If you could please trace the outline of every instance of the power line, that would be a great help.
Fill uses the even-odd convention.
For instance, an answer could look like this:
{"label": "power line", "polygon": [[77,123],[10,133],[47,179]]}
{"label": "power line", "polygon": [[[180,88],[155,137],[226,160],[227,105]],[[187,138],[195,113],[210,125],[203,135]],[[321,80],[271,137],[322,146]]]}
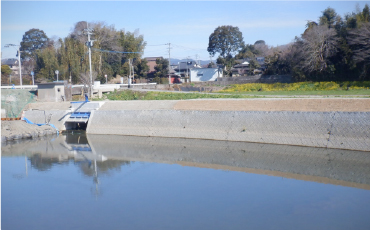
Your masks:
{"label": "power line", "polygon": [[181,48],[193,50],[199,50],[203,51],[207,49],[196,48],[192,48],[179,45],[173,44],[171,44],[180,48]]}
{"label": "power line", "polygon": [[144,53],[142,52],[125,52],[119,51],[105,50],[94,48],[90,48],[93,50],[101,52],[112,53],[122,53],[124,54],[129,53]]}
{"label": "power line", "polygon": [[145,45],[148,46],[159,46],[168,45],[166,44],[160,44],[156,45]]}

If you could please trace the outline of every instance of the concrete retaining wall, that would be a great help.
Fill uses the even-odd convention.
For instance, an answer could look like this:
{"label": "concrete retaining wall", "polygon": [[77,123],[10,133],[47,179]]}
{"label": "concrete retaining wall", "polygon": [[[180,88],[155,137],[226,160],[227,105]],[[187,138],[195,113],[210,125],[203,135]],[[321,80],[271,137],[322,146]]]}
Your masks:
{"label": "concrete retaining wall", "polygon": [[98,110],[92,112],[87,129],[88,134],[108,134],[144,136],[194,138],[220,140],[239,141],[293,145],[370,151],[370,112],[293,112],[285,111],[277,112],[249,111],[191,111],[169,110],[126,110],[116,111]]}
{"label": "concrete retaining wall", "polygon": [[292,76],[290,75],[253,75],[251,76],[231,77],[227,77],[217,78],[217,84],[225,85],[236,84],[257,83],[278,83],[276,82],[285,83],[291,83],[292,81]]}

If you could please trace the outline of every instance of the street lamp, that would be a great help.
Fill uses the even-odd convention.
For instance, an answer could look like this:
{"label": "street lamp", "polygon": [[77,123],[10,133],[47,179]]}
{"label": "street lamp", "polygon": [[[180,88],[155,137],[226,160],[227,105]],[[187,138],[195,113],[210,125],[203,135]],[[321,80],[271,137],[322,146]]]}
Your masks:
{"label": "street lamp", "polygon": [[190,57],[188,55],[187,60],[187,64],[186,62],[187,66],[187,76],[189,80],[190,83],[191,81],[189,74],[189,61]]}
{"label": "street lamp", "polygon": [[22,82],[21,67],[20,52],[21,52],[20,49],[20,45],[10,44],[8,44],[3,47],[7,47],[14,46],[12,47],[17,46],[18,48],[18,54],[19,68],[20,84],[20,86],[22,86]]}
{"label": "street lamp", "polygon": [[57,70],[56,69],[55,73],[57,76],[57,83],[58,81],[58,77],[59,71]]}
{"label": "street lamp", "polygon": [[32,85],[34,85],[34,73],[35,72],[31,71],[32,79]]}

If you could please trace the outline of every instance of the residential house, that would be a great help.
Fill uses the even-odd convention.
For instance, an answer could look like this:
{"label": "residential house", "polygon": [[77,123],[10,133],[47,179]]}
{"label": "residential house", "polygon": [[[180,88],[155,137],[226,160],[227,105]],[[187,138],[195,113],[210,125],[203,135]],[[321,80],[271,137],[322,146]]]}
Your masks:
{"label": "residential house", "polygon": [[239,64],[234,65],[232,69],[231,68],[232,73],[232,77],[246,76],[255,74],[260,73],[262,73],[265,69],[265,58],[263,57],[256,57],[255,59],[260,66],[259,68],[255,69],[254,68],[252,73],[252,68],[250,67],[250,63],[251,59],[249,58],[241,59],[235,61]]}
{"label": "residential house", "polygon": [[179,77],[180,75],[181,81],[182,82],[187,82],[189,79],[191,69],[197,68],[201,68],[195,61],[191,60],[189,61],[179,62],[177,66],[174,69],[174,70]]}
{"label": "residential house", "polygon": [[232,76],[235,77],[250,75],[250,67],[249,62],[245,61],[241,63],[233,66],[232,70],[231,68],[232,74]]}
{"label": "residential house", "polygon": [[13,72],[12,75],[15,75],[19,74],[19,63],[18,59],[12,58],[10,59],[2,59],[1,62],[2,65],[8,65]]}
{"label": "residential house", "polygon": [[[174,70],[179,66],[175,64],[171,64],[170,67],[170,78],[171,84],[180,83],[181,83],[181,77],[182,76],[178,75],[178,73]],[[167,73],[166,77],[168,78],[169,76]]]}
{"label": "residential house", "polygon": [[163,59],[163,57],[145,57],[147,58],[143,58],[147,61],[147,65],[149,66],[148,76],[153,75],[155,72],[155,66],[157,65],[156,62],[157,59]]}

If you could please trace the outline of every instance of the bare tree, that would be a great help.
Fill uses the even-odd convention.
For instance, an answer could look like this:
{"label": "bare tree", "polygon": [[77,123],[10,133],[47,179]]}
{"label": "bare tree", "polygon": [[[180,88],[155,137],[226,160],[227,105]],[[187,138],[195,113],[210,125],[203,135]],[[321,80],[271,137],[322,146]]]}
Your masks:
{"label": "bare tree", "polygon": [[297,60],[299,60],[298,55],[301,53],[295,43],[288,43],[290,44],[283,45],[276,47],[270,49],[268,54],[265,58],[265,63],[267,67],[265,73],[270,74],[291,74],[292,70],[293,67],[297,64]]}
{"label": "bare tree", "polygon": [[349,31],[348,42],[352,49],[355,62],[360,63],[358,62],[363,62],[366,64],[370,64],[370,23],[364,23],[360,28],[351,30]]}
{"label": "bare tree", "polygon": [[257,55],[265,57],[268,56],[269,52],[270,52],[270,48],[265,43],[265,41],[261,40],[255,42],[254,47],[258,52],[259,54]]}
{"label": "bare tree", "polygon": [[303,34],[301,39],[298,39],[298,43],[302,44],[303,57],[302,55],[303,60],[302,67],[310,72],[316,71],[321,72],[327,69],[329,64],[329,58],[333,56],[337,53],[337,49],[338,39],[336,36],[337,34],[335,30],[330,28],[326,25],[319,26],[314,26]]}
{"label": "bare tree", "polygon": [[120,46],[118,44],[118,35],[113,25],[109,26],[104,22],[97,22],[93,23],[90,23],[90,27],[92,27],[94,31],[93,33],[93,37],[95,41],[95,42],[99,44],[98,47],[104,48],[105,49],[116,50],[116,51],[120,50]]}
{"label": "bare tree", "polygon": [[84,30],[87,29],[87,22],[85,21],[79,21],[81,22],[77,22],[72,30],[71,34],[70,32],[70,37],[74,39],[80,41],[78,42],[85,43],[87,41],[87,37],[85,33],[84,35]]}
{"label": "bare tree", "polygon": [[[90,94],[91,96],[90,91],[90,77],[89,72],[85,72],[87,73],[81,73],[79,77],[79,81],[85,86],[83,86],[84,88],[84,92],[87,92],[89,96]],[[93,85],[93,83],[95,80],[97,76],[97,73],[96,72],[92,72],[92,80],[91,84]]]}

